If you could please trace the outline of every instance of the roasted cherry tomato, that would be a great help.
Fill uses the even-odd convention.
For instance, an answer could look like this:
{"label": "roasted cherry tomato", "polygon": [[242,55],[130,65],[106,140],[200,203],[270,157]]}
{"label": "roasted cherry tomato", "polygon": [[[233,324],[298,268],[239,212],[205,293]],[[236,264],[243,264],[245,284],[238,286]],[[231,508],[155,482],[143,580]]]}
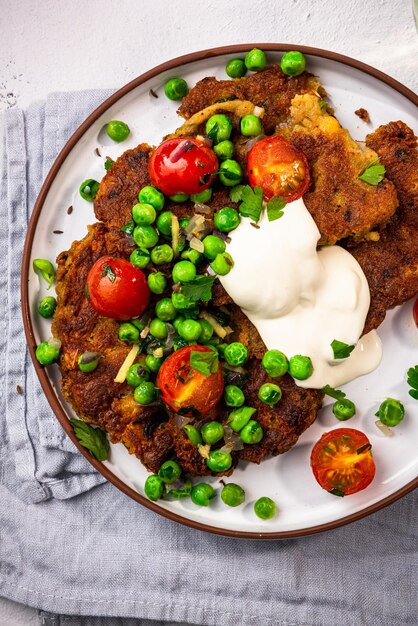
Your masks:
{"label": "roasted cherry tomato", "polygon": [[[223,393],[224,383],[221,367],[218,365],[218,371],[207,376],[190,366],[190,355],[191,351],[206,352],[211,352],[210,348],[196,344],[191,346],[187,346],[176,351],[164,361],[159,371],[156,384],[161,391],[161,399],[174,411],[182,410],[188,415],[196,416],[195,411],[202,415],[209,413],[219,401]],[[184,411],[190,407],[190,411]]]}
{"label": "roasted cherry tomato", "polygon": [[101,315],[115,319],[122,320],[132,319],[142,314],[148,305],[150,291],[144,273],[125,259],[108,256],[103,256],[90,269],[87,279],[87,296],[95,311]]}
{"label": "roasted cherry tomato", "polygon": [[174,195],[179,193],[190,194],[197,194],[207,189],[213,181],[214,176],[218,169],[218,161],[216,155],[208,146],[194,138],[180,137],[167,140],[161,143],[152,154],[149,163],[149,173],[153,185],[167,195]]}
{"label": "roasted cherry tomato", "polygon": [[415,301],[413,308],[413,314],[414,320],[417,326],[418,326],[418,297]]}
{"label": "roasted cherry tomato", "polygon": [[321,438],[315,445],[311,454],[311,465],[315,478],[323,489],[340,496],[353,494],[367,487],[373,479],[375,474],[375,464],[371,452],[371,445],[365,434],[357,430],[349,428],[339,428],[323,434]]}
{"label": "roasted cherry tomato", "polygon": [[276,134],[257,141],[249,152],[247,165],[249,182],[252,187],[258,186],[263,189],[264,196],[267,200],[275,196],[281,196],[288,202],[298,199],[307,191],[310,181],[309,165],[305,155],[291,144]]}

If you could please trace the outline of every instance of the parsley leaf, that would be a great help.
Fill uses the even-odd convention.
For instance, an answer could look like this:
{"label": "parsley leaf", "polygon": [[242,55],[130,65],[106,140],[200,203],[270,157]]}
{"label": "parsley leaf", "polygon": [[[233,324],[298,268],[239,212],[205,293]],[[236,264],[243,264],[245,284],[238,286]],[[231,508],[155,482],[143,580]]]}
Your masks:
{"label": "parsley leaf", "polygon": [[102,267],[102,272],[100,276],[101,278],[107,275],[111,283],[115,282],[116,276],[113,269],[112,269],[110,265],[106,264],[105,263]]}
{"label": "parsley leaf", "polygon": [[286,202],[284,198],[279,196],[273,196],[267,204],[267,211],[268,221],[273,221],[278,219],[282,217],[284,213],[283,210],[286,206]]}
{"label": "parsley leaf", "polygon": [[337,340],[333,340],[331,344],[333,351],[334,355],[334,359],[343,359],[348,358],[351,353],[354,349],[356,345],[349,345],[343,342]]}
{"label": "parsley leaf", "polygon": [[240,202],[242,199],[242,192],[244,188],[244,185],[235,185],[231,190],[229,196],[232,202]]}
{"label": "parsley leaf", "polygon": [[136,226],[135,222],[132,220],[131,220],[128,222],[119,229],[129,235],[132,235]]}
{"label": "parsley leaf", "polygon": [[216,373],[218,371],[219,365],[218,353],[212,349],[210,352],[201,352],[192,350],[190,353],[190,366],[194,369],[200,372],[206,376],[208,376],[212,373]]}
{"label": "parsley leaf", "polygon": [[386,171],[384,165],[378,163],[380,156],[368,165],[358,177],[361,180],[371,185],[375,186],[379,184],[383,179]]}
{"label": "parsley leaf", "polygon": [[104,164],[104,166],[105,170],[108,171],[111,167],[113,165],[114,161],[108,157],[107,158]]}
{"label": "parsley leaf", "polygon": [[219,124],[216,122],[208,133],[208,137],[213,141],[216,141],[219,130]]}
{"label": "parsley leaf", "polygon": [[414,399],[418,400],[418,364],[416,366],[409,368],[407,372],[407,383],[412,387],[409,391],[409,395]]}
{"label": "parsley leaf", "polygon": [[262,188],[257,186],[253,190],[250,186],[246,185],[242,190],[241,194],[242,202],[239,208],[241,215],[245,217],[249,217],[256,223],[258,222],[260,217],[262,208],[263,200],[263,193]]}
{"label": "parsley leaf", "polygon": [[208,302],[212,296],[211,289],[216,278],[216,276],[208,276],[198,275],[195,279],[184,284],[181,287],[180,293],[192,302],[197,302],[199,301]]}
{"label": "parsley leaf", "polygon": [[74,418],[69,420],[73,427],[75,435],[81,445],[87,449],[97,460],[102,461],[107,460],[109,453],[109,442],[105,432],[98,428],[94,428],[85,422]]}
{"label": "parsley leaf", "polygon": [[346,394],[340,390],[332,388],[331,386],[327,385],[322,388],[322,392],[326,395],[330,396],[336,400],[343,400],[346,396]]}

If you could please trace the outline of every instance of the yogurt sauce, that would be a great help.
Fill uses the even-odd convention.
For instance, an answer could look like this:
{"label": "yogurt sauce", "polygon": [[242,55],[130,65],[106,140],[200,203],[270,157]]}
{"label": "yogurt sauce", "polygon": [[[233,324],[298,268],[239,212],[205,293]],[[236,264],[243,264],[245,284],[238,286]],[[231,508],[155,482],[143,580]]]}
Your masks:
{"label": "yogurt sauce", "polygon": [[[304,381],[295,381],[300,387],[321,388],[327,384],[337,387],[373,370],[380,362],[382,354],[381,343],[375,330],[360,338],[371,300],[367,280],[360,266],[351,254],[337,245],[317,249],[320,232],[301,198],[286,205],[283,217],[269,223],[265,210],[256,229],[246,217],[230,235],[231,239],[227,249],[234,261],[234,267],[227,276],[218,276],[224,288],[257,329],[267,348],[280,350],[290,357],[297,354],[310,356],[314,369],[312,376]],[[334,339],[356,346],[347,359],[335,360],[331,344]]]}

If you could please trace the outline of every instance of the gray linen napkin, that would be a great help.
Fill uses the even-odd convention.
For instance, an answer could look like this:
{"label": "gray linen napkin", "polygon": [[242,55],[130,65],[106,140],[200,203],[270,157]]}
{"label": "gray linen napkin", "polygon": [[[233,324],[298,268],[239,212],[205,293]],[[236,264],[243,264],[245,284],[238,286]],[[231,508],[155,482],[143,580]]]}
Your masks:
{"label": "gray linen napkin", "polygon": [[[108,92],[56,94],[48,98],[45,106],[33,106],[24,114],[15,108],[5,116],[6,150],[0,202],[0,245],[7,253],[0,279],[4,295],[0,312],[3,357],[0,364],[6,383],[0,393],[0,594],[48,612],[41,615],[45,624],[76,624],[82,626],[135,625],[128,618],[225,626],[288,626],[304,624],[310,626],[400,626],[416,623],[418,590],[417,575],[416,494],[412,494],[372,516],[326,534],[294,540],[270,542],[228,539],[198,532],[169,521],[138,505],[107,483],[91,491],[91,487],[103,481],[69,442],[47,405],[26,356],[20,320],[18,283],[22,241],[27,217],[41,183],[56,154],[71,132]],[[16,394],[16,383],[22,386],[24,395]],[[145,620],[135,626],[149,626]]]}

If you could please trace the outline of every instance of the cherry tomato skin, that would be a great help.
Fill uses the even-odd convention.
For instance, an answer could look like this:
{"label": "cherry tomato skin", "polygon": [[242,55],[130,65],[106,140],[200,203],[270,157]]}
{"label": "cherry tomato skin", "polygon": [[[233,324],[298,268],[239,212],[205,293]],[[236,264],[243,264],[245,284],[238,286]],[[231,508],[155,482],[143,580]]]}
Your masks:
{"label": "cherry tomato skin", "polygon": [[87,290],[90,303],[96,312],[103,316],[119,320],[129,320],[142,314],[148,305],[150,292],[144,273],[125,259],[108,256],[99,258],[89,271],[87,279]]}
{"label": "cherry tomato skin", "polygon": [[311,455],[311,465],[315,478],[322,488],[330,492],[335,490],[337,495],[349,495],[365,489],[373,480],[375,473],[375,464],[371,452],[371,445],[365,434],[355,429],[345,428],[339,428],[323,434],[320,440],[314,445]]}
{"label": "cherry tomato skin", "polygon": [[148,168],[152,184],[165,194],[171,196],[179,193],[190,194],[197,194],[207,189],[211,184],[218,169],[218,160],[215,154],[208,146],[194,138],[180,137],[163,141],[151,155]]}
{"label": "cherry tomato skin", "polygon": [[413,308],[413,314],[414,320],[417,326],[418,326],[418,296],[417,299],[415,301]]}
{"label": "cherry tomato skin", "polygon": [[258,186],[263,189],[264,197],[267,201],[274,196],[281,196],[288,202],[294,201],[303,196],[309,188],[310,182],[309,166],[306,156],[298,149],[278,135],[273,135],[256,142],[249,152],[247,165],[249,182],[252,187]]}
{"label": "cherry tomato skin", "polygon": [[218,371],[207,376],[190,367],[190,355],[191,351],[210,352],[210,348],[196,344],[179,349],[167,358],[163,363],[159,371],[156,384],[161,391],[161,398],[172,410],[177,412],[182,409],[193,406],[202,416],[208,414],[217,404],[222,396],[224,385],[222,367],[218,366]]}

